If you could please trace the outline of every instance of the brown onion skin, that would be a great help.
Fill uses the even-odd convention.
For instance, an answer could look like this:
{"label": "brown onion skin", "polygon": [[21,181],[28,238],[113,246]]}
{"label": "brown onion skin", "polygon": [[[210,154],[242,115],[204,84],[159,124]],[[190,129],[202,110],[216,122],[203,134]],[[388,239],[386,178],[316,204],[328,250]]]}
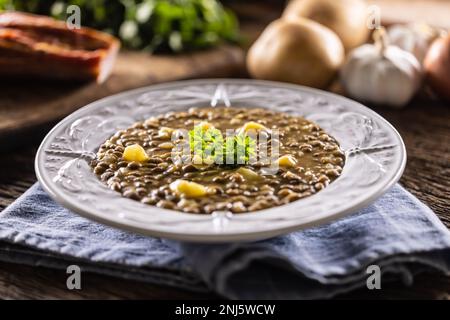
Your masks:
{"label": "brown onion skin", "polygon": [[447,36],[441,37],[433,42],[428,51],[424,60],[424,65],[426,80],[437,94],[450,101],[450,33]]}

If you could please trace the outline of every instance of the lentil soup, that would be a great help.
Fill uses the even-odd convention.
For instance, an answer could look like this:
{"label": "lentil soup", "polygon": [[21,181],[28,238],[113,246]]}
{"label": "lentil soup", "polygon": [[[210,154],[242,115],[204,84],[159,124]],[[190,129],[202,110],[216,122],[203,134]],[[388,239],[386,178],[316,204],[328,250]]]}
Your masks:
{"label": "lentil soup", "polygon": [[[136,123],[130,128],[119,131],[99,147],[96,160],[91,163],[94,173],[113,190],[120,192],[123,196],[149,205],[186,212],[207,214],[220,210],[228,210],[234,213],[250,212],[286,204],[311,195],[323,189],[340,175],[346,158],[337,141],[316,124],[303,118],[260,108],[236,108],[192,108],[187,111],[167,113]],[[176,136],[181,129],[191,129],[199,126],[206,130],[210,128],[224,132],[232,128],[242,133],[253,130],[266,135],[267,141],[255,140],[254,150],[257,155],[264,143],[267,150],[272,151],[268,143],[275,139],[272,133],[277,130],[279,156],[276,161],[278,170],[271,174],[267,174],[268,163],[261,160],[230,165],[205,161],[182,163],[173,160],[172,152],[177,143],[185,139],[182,135]]]}

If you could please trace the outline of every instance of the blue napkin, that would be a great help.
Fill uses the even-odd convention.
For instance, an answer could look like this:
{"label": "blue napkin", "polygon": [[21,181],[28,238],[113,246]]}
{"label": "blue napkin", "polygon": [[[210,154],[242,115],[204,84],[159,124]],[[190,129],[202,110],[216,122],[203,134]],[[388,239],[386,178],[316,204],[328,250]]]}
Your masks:
{"label": "blue napkin", "polygon": [[387,281],[402,280],[409,285],[416,274],[423,271],[450,273],[450,233],[433,212],[400,186],[396,185],[376,202],[360,212],[326,225],[255,243],[216,244],[212,245],[182,243],[132,234],[86,220],[54,203],[37,183],[0,214],[0,260],[11,262],[65,269],[69,264],[78,264],[82,270],[203,292],[213,291],[225,297],[234,299],[261,298],[286,299],[307,298],[327,298],[365,286],[367,279],[373,272],[367,273],[367,266],[377,265],[381,273],[381,286]]}

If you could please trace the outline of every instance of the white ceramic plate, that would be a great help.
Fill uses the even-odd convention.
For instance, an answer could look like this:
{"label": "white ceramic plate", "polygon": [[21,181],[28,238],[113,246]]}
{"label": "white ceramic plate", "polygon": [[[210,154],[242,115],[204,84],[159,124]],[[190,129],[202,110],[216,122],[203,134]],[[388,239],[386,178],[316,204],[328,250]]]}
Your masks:
{"label": "white ceramic plate", "polygon": [[[184,81],[152,86],[127,92],[97,101],[71,114],[54,127],[41,144],[36,157],[35,167],[39,181],[54,200],[84,217],[119,228],[147,235],[181,240],[204,242],[245,241],[267,238],[331,221],[365,207],[384,193],[401,177],[406,161],[406,151],[399,133],[384,119],[363,105],[340,96],[309,88],[281,83],[250,80],[216,79]],[[216,212],[211,215],[188,214],[154,207],[122,197],[120,193],[108,189],[93,173],[88,164],[101,144],[117,130],[126,128],[136,121],[158,114],[209,105],[216,106],[262,107],[303,116],[317,123],[338,140],[347,157],[342,175],[325,189],[309,197],[285,205],[256,212],[234,215],[229,212]]]}

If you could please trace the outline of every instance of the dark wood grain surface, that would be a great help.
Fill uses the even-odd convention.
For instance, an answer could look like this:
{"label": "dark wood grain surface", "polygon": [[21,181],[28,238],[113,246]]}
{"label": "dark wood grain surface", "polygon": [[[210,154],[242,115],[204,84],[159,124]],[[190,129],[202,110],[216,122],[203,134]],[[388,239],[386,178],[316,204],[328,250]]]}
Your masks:
{"label": "dark wood grain surface", "polygon": [[[445,225],[450,229],[450,104],[442,101],[432,101],[424,99],[417,99],[409,106],[401,111],[383,108],[373,108],[397,128],[405,142],[408,154],[408,162],[401,183],[422,201],[431,207]],[[215,298],[214,294],[201,294],[188,292],[174,288],[156,286],[94,274],[84,274],[82,291],[70,291],[66,289],[66,275],[64,271],[42,268],[0,263],[0,298],[12,299],[101,299],[145,298],[152,299],[200,299]],[[15,136],[7,136],[8,149],[2,143],[0,150],[0,210],[4,209],[36,181],[33,165],[34,156],[39,143],[52,124],[28,131],[20,140]],[[400,283],[383,284],[382,290],[360,290],[337,298],[412,299],[422,298],[437,299],[450,299],[450,277],[438,274],[424,274],[417,277],[415,283],[409,288]],[[259,8],[246,5],[242,6],[250,21],[257,11],[261,17],[265,14],[265,20],[272,20],[280,13],[275,10],[269,11]],[[246,31],[250,34],[256,34],[261,31],[257,24],[251,24]],[[230,0],[232,5],[237,5],[238,1]]]}

